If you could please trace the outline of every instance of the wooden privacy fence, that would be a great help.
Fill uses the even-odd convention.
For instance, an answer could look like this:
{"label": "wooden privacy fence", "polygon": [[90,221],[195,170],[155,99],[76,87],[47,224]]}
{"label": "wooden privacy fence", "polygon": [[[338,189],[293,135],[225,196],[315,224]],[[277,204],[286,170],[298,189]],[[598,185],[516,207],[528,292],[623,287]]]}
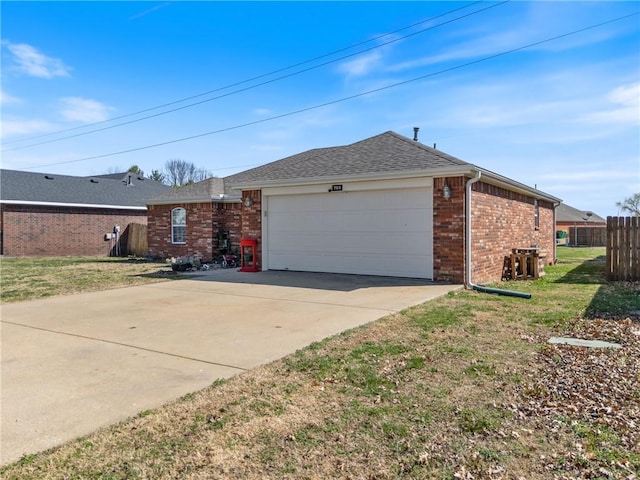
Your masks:
{"label": "wooden privacy fence", "polygon": [[606,260],[606,272],[608,280],[619,280],[636,281],[640,280],[640,217],[607,217],[607,237]]}
{"label": "wooden privacy fence", "polygon": [[147,234],[147,225],[135,223],[130,223],[127,228],[126,253],[134,256],[145,257],[148,251]]}
{"label": "wooden privacy fence", "polygon": [[569,245],[576,246],[602,247],[607,245],[607,230],[605,226],[574,226],[569,228]]}

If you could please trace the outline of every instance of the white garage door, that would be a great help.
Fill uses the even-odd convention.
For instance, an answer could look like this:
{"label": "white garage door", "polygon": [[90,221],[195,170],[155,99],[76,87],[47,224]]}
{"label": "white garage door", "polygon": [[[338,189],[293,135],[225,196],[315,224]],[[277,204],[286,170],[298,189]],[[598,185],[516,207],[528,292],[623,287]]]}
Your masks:
{"label": "white garage door", "polygon": [[285,195],[273,195],[266,198],[267,212],[265,233],[268,237],[266,243],[268,269],[375,275],[420,278],[433,278],[432,188],[422,187],[383,190]]}

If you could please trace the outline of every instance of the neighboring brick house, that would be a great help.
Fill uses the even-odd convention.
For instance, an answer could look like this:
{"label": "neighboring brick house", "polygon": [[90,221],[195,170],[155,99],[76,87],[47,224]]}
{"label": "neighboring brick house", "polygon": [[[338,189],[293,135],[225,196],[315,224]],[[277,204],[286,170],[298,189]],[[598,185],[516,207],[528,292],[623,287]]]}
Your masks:
{"label": "neighboring brick house", "polygon": [[558,206],[556,213],[556,229],[559,231],[563,230],[568,231],[569,227],[586,226],[606,227],[606,220],[593,212],[580,210],[563,203]]}
{"label": "neighboring brick house", "polygon": [[575,245],[606,246],[606,220],[593,212],[580,210],[563,203],[556,210],[556,229],[557,243],[561,245],[577,246]]}
{"label": "neighboring brick house", "polygon": [[555,207],[561,202],[558,198],[463,161],[393,132],[387,132],[349,145],[314,149],[221,179],[212,179],[162,196],[149,202],[149,253],[163,256],[196,255],[207,259],[217,256],[219,229],[228,232],[232,245],[237,247],[240,239],[257,240],[257,264],[264,270],[290,270],[412,277],[467,284],[495,282],[501,280],[505,257],[515,248],[536,246],[547,251],[547,262],[555,260]]}
{"label": "neighboring brick house", "polygon": [[[88,177],[84,177],[28,172],[2,169],[0,175],[0,253],[7,256],[27,256],[110,255],[118,245],[120,253],[126,253],[122,247],[126,244],[127,226],[132,223],[147,224],[145,199],[159,194],[170,188],[160,183],[139,177],[132,173],[125,173]],[[117,244],[114,238],[108,238],[116,226],[121,226]]]}

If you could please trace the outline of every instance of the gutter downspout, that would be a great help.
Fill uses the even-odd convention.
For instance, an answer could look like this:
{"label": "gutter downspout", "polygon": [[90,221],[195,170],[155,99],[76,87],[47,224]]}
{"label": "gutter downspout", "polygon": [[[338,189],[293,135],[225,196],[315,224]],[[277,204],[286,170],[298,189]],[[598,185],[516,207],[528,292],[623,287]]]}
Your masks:
{"label": "gutter downspout", "polygon": [[468,180],[466,184],[465,209],[465,240],[466,238],[465,246],[466,250],[465,255],[466,260],[465,265],[465,280],[467,288],[471,289],[475,286],[471,280],[472,265],[471,248],[471,237],[472,233],[471,218],[471,186],[481,179],[481,171],[477,170],[475,176]]}
{"label": "gutter downspout", "polygon": [[465,278],[466,288],[486,293],[491,293],[500,295],[531,299],[531,294],[526,293],[487,287],[477,285],[472,282],[472,236],[471,213],[471,188],[473,184],[480,180],[482,172],[478,170],[473,178],[469,179],[466,184],[465,211],[465,228],[466,246]]}
{"label": "gutter downspout", "polygon": [[556,235],[557,227],[557,213],[556,211],[557,207],[562,203],[560,202],[553,202],[554,227],[553,232],[553,264],[555,265],[557,262],[557,243],[555,235]]}

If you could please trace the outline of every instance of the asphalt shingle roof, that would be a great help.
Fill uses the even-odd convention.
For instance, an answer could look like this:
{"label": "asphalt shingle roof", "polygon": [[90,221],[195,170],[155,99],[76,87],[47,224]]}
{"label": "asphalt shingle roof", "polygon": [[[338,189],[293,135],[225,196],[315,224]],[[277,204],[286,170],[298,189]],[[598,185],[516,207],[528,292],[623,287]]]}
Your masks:
{"label": "asphalt shingle roof", "polygon": [[152,199],[153,203],[163,203],[172,201],[194,201],[216,198],[224,192],[227,200],[240,199],[240,191],[232,189],[235,184],[268,182],[284,180],[365,174],[423,170],[470,164],[393,132],[390,131],[349,145],[314,149],[281,159],[222,179],[214,178],[168,191]]}
{"label": "asphalt shingle roof", "polygon": [[[257,188],[282,181],[291,183],[300,180],[350,176],[367,175],[422,172],[439,171],[457,167],[469,167],[469,172],[480,169],[471,164],[394,132],[390,131],[344,146],[311,149],[307,151],[220,179],[210,179],[191,186],[179,188],[152,199],[149,203],[169,203],[173,201],[192,202],[218,198],[220,193],[224,192],[226,201],[240,198],[239,188]],[[504,177],[482,169],[486,174],[490,174],[500,181],[508,183],[517,188],[523,188],[528,191],[535,190]],[[548,199],[559,200],[539,192],[535,192]],[[210,183],[215,180],[215,185]]]}
{"label": "asphalt shingle roof", "polygon": [[0,200],[7,201],[41,202],[63,204],[73,204],[132,207],[146,207],[146,201],[166,191],[169,187],[153,180],[138,178],[135,174],[131,174],[131,185],[121,179],[128,178],[127,173],[117,174],[117,179],[110,176],[82,177],[1,169],[0,174]]}
{"label": "asphalt shingle roof", "polygon": [[[606,220],[593,212],[580,210],[563,203],[556,208],[556,222],[577,222],[582,224],[586,221],[593,223],[606,223]],[[587,215],[588,212],[592,215]]]}
{"label": "asphalt shingle roof", "polygon": [[225,184],[248,183],[267,181],[350,175],[382,173],[435,169],[453,166],[470,165],[466,162],[393,132],[390,131],[344,146],[313,149],[255,168],[225,178]]}
{"label": "asphalt shingle roof", "polygon": [[[221,198],[221,195],[225,194],[225,183],[223,178],[214,177],[195,183],[175,188],[171,188],[159,195],[151,199],[154,203],[186,202],[209,201],[212,199]],[[238,199],[240,199],[240,192],[234,192]]]}

